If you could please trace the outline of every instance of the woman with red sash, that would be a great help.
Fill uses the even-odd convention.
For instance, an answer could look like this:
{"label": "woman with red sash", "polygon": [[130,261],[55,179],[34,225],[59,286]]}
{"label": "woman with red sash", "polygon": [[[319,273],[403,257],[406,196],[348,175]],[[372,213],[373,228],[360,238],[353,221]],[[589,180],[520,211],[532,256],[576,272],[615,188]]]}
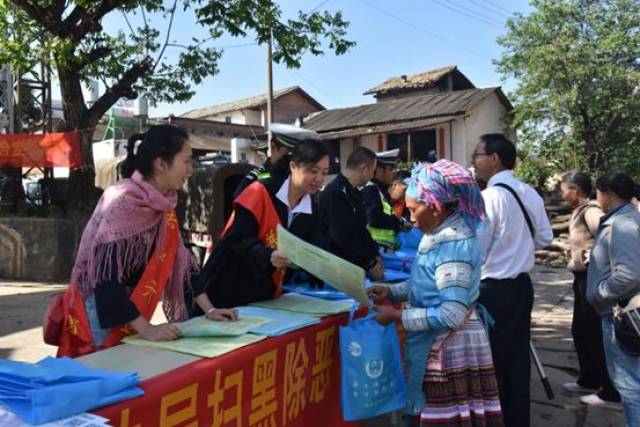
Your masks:
{"label": "woman with red sash", "polygon": [[164,311],[170,322],[188,318],[189,308],[185,302],[185,293],[195,296],[195,301],[209,319],[222,321],[237,318],[236,311],[214,308],[202,285],[190,279],[198,268],[183,244],[175,211],[178,190],[192,173],[192,152],[186,132],[172,125],[152,126],[146,134],[131,136],[127,146],[127,157],[121,168],[125,178],[105,191],[84,231],[71,277],[71,282],[63,300],[64,320],[59,340],[58,356],[75,357],[117,345],[125,336],[137,333],[150,340],[162,341],[176,339],[180,331],[170,323],[151,325],[150,320],[158,303],[162,298]]}
{"label": "woman with red sash", "polygon": [[[290,262],[277,249],[277,226],[281,225],[300,238],[321,247],[327,247],[313,197],[322,187],[329,170],[330,158],[328,148],[319,141],[308,140],[297,144],[290,155],[280,159],[273,169],[271,178],[251,183],[234,201],[234,210],[223,232],[223,237],[214,249],[201,274],[201,280],[207,284],[207,295],[221,307],[231,307],[279,297],[282,292],[282,287]],[[276,172],[282,168],[289,169],[289,174]]]}

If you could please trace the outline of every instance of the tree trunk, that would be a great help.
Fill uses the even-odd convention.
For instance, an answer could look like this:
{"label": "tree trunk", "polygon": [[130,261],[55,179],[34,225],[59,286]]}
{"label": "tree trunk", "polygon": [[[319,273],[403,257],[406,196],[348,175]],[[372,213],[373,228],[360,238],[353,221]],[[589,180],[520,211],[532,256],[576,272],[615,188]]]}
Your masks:
{"label": "tree trunk", "polygon": [[81,142],[83,161],[83,167],[70,171],[68,188],[65,207],[69,216],[82,218],[91,213],[98,199],[99,192],[95,187],[95,171],[92,147],[93,134],[99,118],[91,117],[85,104],[79,76],[64,67],[58,67],[58,73],[63,101],[65,120],[69,131],[77,131],[81,133]]}

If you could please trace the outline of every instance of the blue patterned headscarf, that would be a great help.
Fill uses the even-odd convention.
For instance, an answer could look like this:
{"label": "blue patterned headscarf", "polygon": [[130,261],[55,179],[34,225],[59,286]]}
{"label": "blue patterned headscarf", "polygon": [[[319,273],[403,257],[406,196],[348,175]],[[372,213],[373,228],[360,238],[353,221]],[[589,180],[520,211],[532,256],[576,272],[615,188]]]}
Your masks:
{"label": "blue patterned headscarf", "polygon": [[411,197],[433,207],[440,211],[446,203],[454,202],[458,203],[457,209],[468,226],[475,231],[485,216],[484,203],[480,189],[473,176],[461,166],[446,159],[442,159],[432,164],[426,163],[420,163],[415,166],[410,177],[407,181],[408,186],[405,193]]}

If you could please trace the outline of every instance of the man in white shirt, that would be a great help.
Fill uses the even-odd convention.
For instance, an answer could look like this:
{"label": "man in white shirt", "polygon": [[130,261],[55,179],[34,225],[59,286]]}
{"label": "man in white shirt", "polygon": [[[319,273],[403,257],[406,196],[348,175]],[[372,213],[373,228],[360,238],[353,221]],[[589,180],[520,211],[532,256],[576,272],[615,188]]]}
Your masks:
{"label": "man in white shirt", "polygon": [[472,161],[478,178],[487,182],[487,187],[483,192],[487,217],[486,224],[478,231],[483,253],[479,303],[485,306],[496,322],[490,332],[490,338],[505,426],[527,427],[530,423],[530,377],[531,373],[529,351],[531,312],[533,304],[533,287],[528,273],[534,266],[534,250],[550,245],[553,235],[542,198],[531,187],[515,178],[512,172],[516,159],[515,145],[502,134],[486,134],[481,136],[472,156]]}

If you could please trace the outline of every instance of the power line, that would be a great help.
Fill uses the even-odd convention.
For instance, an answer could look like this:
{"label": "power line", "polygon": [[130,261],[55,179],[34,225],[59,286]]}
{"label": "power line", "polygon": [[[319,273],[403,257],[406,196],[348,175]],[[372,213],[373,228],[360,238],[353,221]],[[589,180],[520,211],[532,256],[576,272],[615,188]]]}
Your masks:
{"label": "power line", "polygon": [[493,6],[506,12],[510,15],[512,15],[515,13],[499,4],[497,4],[489,0],[481,0],[488,4]]}
{"label": "power line", "polygon": [[443,37],[438,34],[425,29],[417,25],[381,8],[377,6],[372,4],[365,0],[359,0],[360,2],[368,7],[373,9],[380,13],[388,16],[418,31],[435,38],[441,41],[446,44],[453,46],[472,54],[483,59],[492,59],[487,55],[477,52],[457,43],[447,39]]}
{"label": "power line", "polygon": [[489,8],[478,1],[474,0],[466,0],[468,1],[473,4],[474,4],[478,7],[488,12],[493,13],[500,16],[500,18],[507,18],[510,16],[504,12],[500,10]]}
{"label": "power line", "polygon": [[325,91],[316,85],[311,81],[297,72],[288,69],[287,71],[295,78],[299,81],[303,82],[307,84],[317,90],[318,92],[327,97],[330,98],[338,103],[343,106],[347,108],[348,104]]}
{"label": "power line", "polygon": [[441,2],[438,0],[430,0],[435,3],[458,14],[466,16],[479,22],[481,22],[494,27],[502,29],[503,28],[502,24],[492,18],[487,16],[471,10],[462,6],[455,5],[455,6]]}
{"label": "power line", "polygon": [[321,7],[323,6],[331,0],[324,0],[321,2],[315,7],[308,12],[308,14],[314,13],[316,11]]}

